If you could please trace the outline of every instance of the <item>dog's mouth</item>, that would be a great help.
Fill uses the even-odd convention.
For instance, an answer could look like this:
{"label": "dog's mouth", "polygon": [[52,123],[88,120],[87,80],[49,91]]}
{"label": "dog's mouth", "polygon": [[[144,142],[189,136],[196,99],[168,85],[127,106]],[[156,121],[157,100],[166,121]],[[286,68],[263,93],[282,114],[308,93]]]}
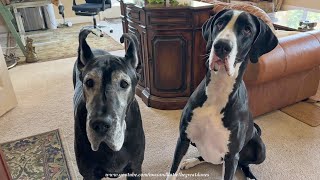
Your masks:
{"label": "dog's mouth", "polygon": [[97,140],[89,142],[91,143],[91,149],[94,151],[98,151],[101,143],[102,143],[102,140]]}
{"label": "dog's mouth", "polygon": [[[91,145],[91,149],[94,151],[98,151],[101,144],[104,143],[113,151],[118,151],[122,148],[123,142],[124,141],[123,137],[120,137],[116,138],[116,143],[114,140],[107,137],[91,136],[92,137],[88,137]],[[107,140],[108,139],[110,140]]]}
{"label": "dog's mouth", "polygon": [[99,136],[90,128],[87,128],[87,137],[90,143],[91,147],[92,150],[94,151],[98,151],[101,143],[104,141],[105,137]]}
{"label": "dog's mouth", "polygon": [[209,66],[210,70],[213,70],[214,72],[218,72],[220,69],[224,67],[225,70],[230,77],[231,75],[229,65],[228,58],[229,60],[229,56],[228,56],[223,59],[222,59],[216,55],[214,54],[210,64]]}
{"label": "dog's mouth", "polygon": [[215,54],[214,54],[212,59],[211,62],[210,66],[210,70],[213,70],[214,72],[218,72],[220,69],[224,67],[224,68],[230,77],[230,70],[228,66],[229,62],[228,63],[229,56],[228,56],[223,59],[222,59]]}
{"label": "dog's mouth", "polygon": [[111,143],[110,143],[107,141],[94,141],[90,142],[91,144],[91,149],[94,151],[98,151],[101,143],[105,143],[112,151],[118,151],[122,148],[120,146],[120,148]]}
{"label": "dog's mouth", "polygon": [[212,63],[211,64],[210,66],[212,71],[213,69],[216,73],[217,72],[219,71],[221,67],[223,67],[227,70],[225,71],[228,71],[227,61],[225,58],[224,60],[220,59]]}

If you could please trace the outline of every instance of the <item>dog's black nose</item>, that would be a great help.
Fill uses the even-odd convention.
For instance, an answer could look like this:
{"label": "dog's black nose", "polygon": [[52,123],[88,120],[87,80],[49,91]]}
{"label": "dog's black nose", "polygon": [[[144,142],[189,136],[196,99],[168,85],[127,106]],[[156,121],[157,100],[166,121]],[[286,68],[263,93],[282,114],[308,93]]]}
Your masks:
{"label": "dog's black nose", "polygon": [[97,120],[91,123],[90,124],[91,128],[97,133],[100,134],[104,134],[108,131],[111,126],[111,123],[110,123],[106,121],[101,120]]}
{"label": "dog's black nose", "polygon": [[217,41],[214,45],[214,50],[216,54],[219,58],[224,59],[229,55],[232,49],[232,46],[230,41],[229,40],[221,39]]}

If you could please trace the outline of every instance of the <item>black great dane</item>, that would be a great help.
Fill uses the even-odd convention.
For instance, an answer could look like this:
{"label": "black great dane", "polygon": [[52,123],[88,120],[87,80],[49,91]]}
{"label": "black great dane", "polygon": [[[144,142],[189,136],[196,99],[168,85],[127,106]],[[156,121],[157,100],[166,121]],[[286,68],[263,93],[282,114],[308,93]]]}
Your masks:
{"label": "black great dane", "polygon": [[[248,105],[247,91],[243,80],[243,76],[249,60],[253,63],[257,62],[260,56],[273,50],[277,46],[278,41],[272,31],[263,21],[252,15],[246,12],[231,10],[223,10],[206,21],[202,28],[203,37],[207,42],[206,50],[210,54],[207,63],[208,70],[206,76],[191,96],[182,113],[180,124],[180,135],[177,142],[173,163],[171,167],[170,173],[175,174],[181,169],[187,169],[203,162],[207,162],[215,164],[223,164],[222,180],[232,180],[238,166],[242,169],[246,177],[252,179],[256,179],[249,169],[249,164],[261,164],[265,159],[265,146],[260,137],[261,133],[259,126],[254,123]],[[188,149],[190,143],[196,147],[200,154],[199,157],[182,161]],[[176,179],[176,176],[168,176],[167,179]]]}
{"label": "black great dane", "polygon": [[[136,71],[139,63],[137,55],[137,38],[131,34],[123,34],[121,41],[128,40],[128,48],[124,57],[114,56],[103,50],[91,49],[85,40],[92,31],[84,29],[79,33],[79,43],[78,58],[74,66],[73,78],[75,90],[74,97],[75,137],[75,151],[78,168],[85,180],[95,180],[100,179],[106,176],[111,177],[116,177],[120,174],[141,174],[141,167],[144,159],[145,139],[139,107],[135,97],[135,90],[138,80],[138,75]],[[139,177],[127,176],[127,179],[142,179]]]}

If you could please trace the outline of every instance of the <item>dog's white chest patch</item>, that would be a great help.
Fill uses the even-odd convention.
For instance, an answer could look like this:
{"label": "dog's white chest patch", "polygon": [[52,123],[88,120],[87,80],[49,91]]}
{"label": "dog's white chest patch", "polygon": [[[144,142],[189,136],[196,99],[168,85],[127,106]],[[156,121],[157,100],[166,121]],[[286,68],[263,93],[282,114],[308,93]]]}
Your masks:
{"label": "dog's white chest patch", "polygon": [[[206,89],[207,99],[203,106],[193,110],[193,114],[191,122],[190,121],[186,130],[187,135],[191,142],[195,143],[200,154],[205,161],[215,164],[221,164],[225,155],[229,152],[228,143],[229,145],[230,132],[223,124],[222,120],[223,116],[220,112],[226,105],[228,101],[230,93],[232,92],[236,77],[237,77],[237,70],[234,76],[228,76],[226,72],[224,71],[216,74],[212,72],[211,79],[209,84]],[[239,67],[235,68],[238,70]]]}
{"label": "dog's white chest patch", "polygon": [[230,131],[223,126],[222,117],[218,111],[212,110],[216,107],[206,107],[204,108],[198,109],[194,112],[192,120],[189,124],[186,131],[189,139],[196,144],[198,151],[205,161],[215,164],[222,164],[222,159],[228,151],[228,147],[229,141]]}

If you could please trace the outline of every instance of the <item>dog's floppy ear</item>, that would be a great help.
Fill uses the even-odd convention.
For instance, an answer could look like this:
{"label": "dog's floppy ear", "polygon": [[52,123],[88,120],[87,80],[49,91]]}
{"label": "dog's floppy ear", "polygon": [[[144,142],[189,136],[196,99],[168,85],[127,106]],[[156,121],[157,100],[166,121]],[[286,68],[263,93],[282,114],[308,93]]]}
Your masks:
{"label": "dog's floppy ear", "polygon": [[278,40],[276,36],[275,36],[273,32],[267,24],[262,20],[253,15],[252,15],[257,27],[257,34],[253,44],[249,53],[249,57],[252,63],[257,63],[260,56],[269,52],[273,50],[278,44]]}
{"label": "dog's floppy ear", "polygon": [[125,38],[128,42],[128,48],[127,48],[125,56],[126,60],[128,60],[135,69],[137,69],[139,63],[138,56],[137,48],[138,46],[138,41],[136,36],[130,33],[124,33],[120,39],[120,42],[123,43],[124,43]]}
{"label": "dog's floppy ear", "polygon": [[87,36],[91,33],[92,33],[92,31],[87,29],[82,29],[79,34],[79,40],[78,57],[78,64],[77,64],[80,71],[85,65],[86,65],[89,60],[93,58],[93,56],[94,56],[90,47],[87,43],[86,40]]}
{"label": "dog's floppy ear", "polygon": [[205,40],[208,41],[208,39],[211,35],[214,26],[213,25],[216,19],[220,17],[221,15],[230,10],[231,9],[224,9],[222,10],[213,16],[211,17],[203,24],[202,29],[202,35]]}

